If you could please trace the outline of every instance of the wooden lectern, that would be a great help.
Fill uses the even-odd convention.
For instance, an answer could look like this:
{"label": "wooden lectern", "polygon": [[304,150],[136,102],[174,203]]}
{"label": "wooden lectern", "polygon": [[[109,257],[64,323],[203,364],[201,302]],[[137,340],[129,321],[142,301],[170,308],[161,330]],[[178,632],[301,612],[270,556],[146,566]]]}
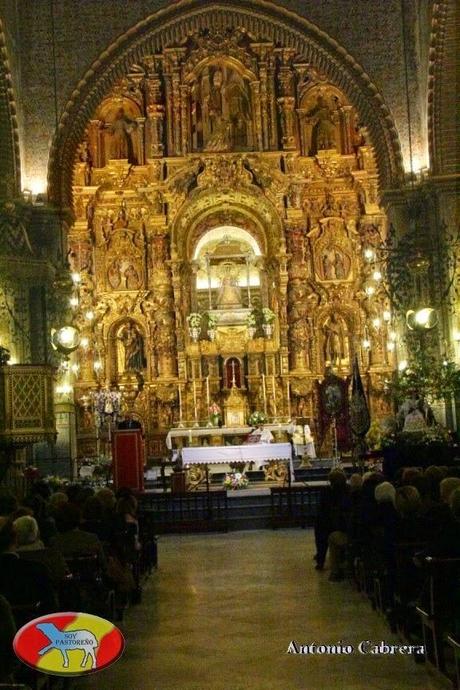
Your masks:
{"label": "wooden lectern", "polygon": [[144,491],[144,478],[145,446],[141,429],[120,429],[113,431],[112,439],[113,477],[115,490],[122,487],[130,488],[136,491]]}

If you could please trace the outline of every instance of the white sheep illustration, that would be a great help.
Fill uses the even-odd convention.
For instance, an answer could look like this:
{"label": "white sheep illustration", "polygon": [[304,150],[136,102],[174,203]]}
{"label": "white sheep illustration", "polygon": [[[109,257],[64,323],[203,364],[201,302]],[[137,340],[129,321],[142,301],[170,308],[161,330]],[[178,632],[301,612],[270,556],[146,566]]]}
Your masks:
{"label": "white sheep illustration", "polygon": [[76,650],[84,650],[84,657],[80,667],[85,667],[88,657],[92,658],[92,668],[96,669],[96,658],[94,650],[98,647],[99,643],[94,634],[86,630],[62,631],[57,628],[53,623],[40,623],[35,626],[48,637],[50,643],[37,652],[42,656],[53,649],[57,649],[61,652],[63,659],[63,668],[68,668],[69,664],[68,651]]}

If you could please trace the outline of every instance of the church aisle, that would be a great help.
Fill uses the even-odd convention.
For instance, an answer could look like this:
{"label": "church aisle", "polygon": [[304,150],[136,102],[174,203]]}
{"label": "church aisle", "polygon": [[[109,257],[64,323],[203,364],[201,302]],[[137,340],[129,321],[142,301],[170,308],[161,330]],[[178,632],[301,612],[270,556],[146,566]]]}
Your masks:
{"label": "church aisle", "polygon": [[[363,598],[347,583],[329,583],[327,571],[318,574],[313,567],[314,544],[312,531],[282,530],[277,532],[256,531],[211,535],[163,536],[159,543],[160,568],[146,587],[142,604],[130,610],[122,629],[128,638],[124,657],[110,669],[76,682],[75,686],[84,690],[244,690],[414,690],[434,690],[441,687],[424,669],[405,656],[365,656],[358,653],[357,645],[361,640],[395,641],[384,624]],[[291,639],[299,643],[336,643],[340,640],[355,646],[355,654],[348,656],[291,655],[286,653]]]}

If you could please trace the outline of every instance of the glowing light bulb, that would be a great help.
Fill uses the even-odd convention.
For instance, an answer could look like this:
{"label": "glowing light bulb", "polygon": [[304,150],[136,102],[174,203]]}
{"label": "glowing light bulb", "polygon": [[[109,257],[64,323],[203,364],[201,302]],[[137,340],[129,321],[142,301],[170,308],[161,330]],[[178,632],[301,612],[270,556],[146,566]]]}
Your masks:
{"label": "glowing light bulb", "polygon": [[72,272],[71,274],[71,278],[74,284],[76,285],[80,284],[81,280],[81,276],[80,273],[76,272]]}
{"label": "glowing light bulb", "polygon": [[407,369],[408,365],[408,362],[405,360],[401,360],[399,363],[398,367],[399,371],[403,372],[403,371]]}
{"label": "glowing light bulb", "polygon": [[377,282],[381,280],[382,279],[382,275],[380,271],[379,270],[375,270],[372,275],[373,279]]}
{"label": "glowing light bulb", "polygon": [[73,363],[71,367],[72,372],[76,375],[79,373],[80,367],[78,363]]}
{"label": "glowing light bulb", "polygon": [[93,320],[95,315],[93,314],[95,313],[91,310],[87,310],[85,314],[85,318],[89,321]]}
{"label": "glowing light bulb", "polygon": [[365,292],[368,296],[372,296],[375,292],[375,287],[371,285],[367,285],[365,288]]}
{"label": "glowing light bulb", "polygon": [[78,307],[79,303],[78,297],[76,296],[72,296],[69,300],[70,305],[74,308]]}
{"label": "glowing light bulb", "polygon": [[99,371],[102,369],[103,365],[102,361],[99,359],[98,359],[94,361],[93,367],[95,371]]}
{"label": "glowing light bulb", "polygon": [[372,320],[372,325],[373,323],[374,328],[379,329],[381,325],[381,321],[380,318],[377,317]]}
{"label": "glowing light bulb", "polygon": [[371,343],[369,339],[365,338],[362,343],[363,347],[365,350],[369,350],[371,347]]}
{"label": "glowing light bulb", "polygon": [[387,323],[391,321],[391,312],[387,310],[386,309],[383,313],[383,320]]}
{"label": "glowing light bulb", "polygon": [[395,342],[390,341],[390,342],[387,343],[387,349],[389,352],[393,352],[395,349]]}
{"label": "glowing light bulb", "polygon": [[370,248],[366,248],[364,251],[364,256],[366,260],[371,262],[375,258],[375,254],[374,250]]}

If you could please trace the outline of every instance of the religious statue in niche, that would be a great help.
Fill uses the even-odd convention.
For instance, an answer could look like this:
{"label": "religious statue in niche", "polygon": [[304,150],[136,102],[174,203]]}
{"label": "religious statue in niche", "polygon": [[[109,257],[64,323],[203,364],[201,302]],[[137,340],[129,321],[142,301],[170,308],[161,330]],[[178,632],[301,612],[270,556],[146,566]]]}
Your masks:
{"label": "religious statue in niche", "polygon": [[238,284],[238,280],[233,265],[225,265],[220,287],[217,298],[217,309],[227,309],[242,308],[242,303],[241,290]]}
{"label": "religious statue in niche", "polygon": [[345,330],[342,320],[337,314],[333,313],[325,323],[323,328],[324,334],[324,360],[334,366],[339,366],[346,357],[347,356]]}
{"label": "religious statue in niche", "polygon": [[139,371],[146,368],[146,363],[143,337],[138,328],[131,320],[121,329],[118,338],[123,350],[122,357],[119,358],[119,364],[122,363],[122,372],[119,367],[119,373],[130,371]]}
{"label": "religious statue in niche", "polygon": [[349,264],[350,264],[349,258],[343,254],[341,250],[335,247],[329,247],[324,250],[321,261],[322,275],[321,274],[322,279],[327,281],[344,280],[348,278],[350,268]]}
{"label": "religious statue in niche", "polygon": [[338,143],[337,118],[336,112],[329,105],[324,95],[319,95],[315,106],[307,112],[307,117],[312,118],[313,124],[311,142],[311,154],[314,155],[320,150],[337,148]]}
{"label": "religious statue in niche", "polygon": [[214,151],[247,150],[251,148],[252,133],[251,119],[250,96],[248,92],[247,84],[237,71],[226,65],[221,65],[210,67],[205,67],[193,85],[191,91],[192,103],[191,107],[193,146],[194,150]]}
{"label": "religious statue in niche", "polygon": [[110,144],[110,159],[127,159],[130,164],[136,165],[137,161],[135,153],[133,138],[133,134],[137,127],[137,122],[129,117],[122,106],[118,110],[112,123],[107,126],[111,135]]}
{"label": "religious statue in niche", "polygon": [[138,290],[141,286],[141,280],[137,269],[130,261],[116,257],[109,265],[107,272],[107,280],[111,288],[115,290]]}

